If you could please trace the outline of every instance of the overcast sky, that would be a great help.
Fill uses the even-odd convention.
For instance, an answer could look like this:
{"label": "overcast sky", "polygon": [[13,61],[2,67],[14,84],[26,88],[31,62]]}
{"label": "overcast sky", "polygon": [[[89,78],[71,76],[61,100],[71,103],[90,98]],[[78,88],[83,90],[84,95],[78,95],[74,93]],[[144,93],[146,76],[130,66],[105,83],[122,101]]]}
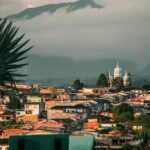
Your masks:
{"label": "overcast sky", "polygon": [[[29,20],[17,21],[16,23],[20,28],[21,31],[26,33],[26,36],[30,38],[32,42],[35,46],[31,53],[46,56],[56,56],[67,57],[72,58],[76,60],[81,59],[113,58],[118,59],[123,59],[132,61],[138,64],[139,68],[144,66],[150,62],[150,7],[150,0],[95,0],[95,2],[105,7],[101,9],[94,9],[88,8],[70,13],[66,13],[64,10],[60,10],[55,13],[51,15],[47,13],[45,13]],[[0,13],[3,17],[15,13],[19,12],[25,9],[25,8],[34,7],[51,3],[55,3],[67,1],[76,1],[74,0],[0,0]]]}

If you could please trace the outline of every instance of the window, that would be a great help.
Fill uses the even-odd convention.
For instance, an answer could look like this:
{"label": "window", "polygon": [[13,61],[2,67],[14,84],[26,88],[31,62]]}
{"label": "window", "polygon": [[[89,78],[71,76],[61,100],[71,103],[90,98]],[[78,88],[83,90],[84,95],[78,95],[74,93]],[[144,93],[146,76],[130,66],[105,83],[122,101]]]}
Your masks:
{"label": "window", "polygon": [[26,114],[32,114],[32,111],[26,111]]}
{"label": "window", "polygon": [[20,112],[15,113],[18,115],[20,115]]}

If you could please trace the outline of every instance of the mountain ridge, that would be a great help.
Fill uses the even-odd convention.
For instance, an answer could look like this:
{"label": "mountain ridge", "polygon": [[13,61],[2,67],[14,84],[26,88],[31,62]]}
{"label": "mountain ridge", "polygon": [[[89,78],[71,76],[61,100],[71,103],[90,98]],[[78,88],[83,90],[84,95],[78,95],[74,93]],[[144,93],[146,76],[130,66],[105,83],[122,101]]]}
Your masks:
{"label": "mountain ridge", "polygon": [[19,13],[8,16],[7,17],[8,19],[15,20],[26,18],[24,19],[30,19],[42,14],[42,13],[49,12],[51,14],[55,13],[58,10],[64,8],[66,8],[66,12],[70,13],[71,12],[81,9],[83,9],[89,6],[92,8],[94,8],[98,9],[102,8],[102,6],[97,4],[92,0],[77,0],[79,1],[72,2],[62,3],[54,4],[50,4],[42,6],[32,8],[28,8],[23,11],[22,11]]}

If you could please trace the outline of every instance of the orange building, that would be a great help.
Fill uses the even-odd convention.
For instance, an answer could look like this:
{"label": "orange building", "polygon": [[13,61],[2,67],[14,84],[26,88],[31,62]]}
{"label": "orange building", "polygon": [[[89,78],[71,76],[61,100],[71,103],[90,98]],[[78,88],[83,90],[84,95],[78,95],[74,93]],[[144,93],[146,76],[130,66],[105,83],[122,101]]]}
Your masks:
{"label": "orange building", "polygon": [[20,94],[26,94],[31,93],[31,87],[27,85],[25,85],[17,84],[16,87],[18,90]]}
{"label": "orange building", "polygon": [[53,94],[53,90],[51,89],[41,89],[40,92],[41,95],[49,95]]}
{"label": "orange building", "polygon": [[91,129],[95,130],[99,129],[99,125],[98,120],[97,118],[91,118],[93,119],[88,119],[88,123],[85,123],[84,125],[84,129]]}
{"label": "orange building", "polygon": [[6,129],[8,130],[4,130],[2,134],[2,138],[9,138],[11,136],[17,135],[21,135],[25,133],[25,131],[20,129]]}
{"label": "orange building", "polygon": [[109,112],[101,112],[100,115],[103,116],[113,118],[113,114]]}
{"label": "orange building", "polygon": [[21,121],[25,123],[28,122],[38,122],[38,115],[23,115],[25,116],[21,116],[17,118],[16,117],[16,122],[21,122]]}
{"label": "orange building", "polygon": [[41,122],[43,123],[38,123],[34,125],[34,129],[38,129],[40,127],[44,127],[42,126],[47,127],[63,127],[63,123],[53,122]]}
{"label": "orange building", "polygon": [[99,123],[95,122],[89,122],[84,124],[84,129],[90,129],[97,130],[99,127]]}
{"label": "orange building", "polygon": [[61,100],[66,100],[70,99],[70,95],[66,93],[64,93],[57,96],[57,98]]}

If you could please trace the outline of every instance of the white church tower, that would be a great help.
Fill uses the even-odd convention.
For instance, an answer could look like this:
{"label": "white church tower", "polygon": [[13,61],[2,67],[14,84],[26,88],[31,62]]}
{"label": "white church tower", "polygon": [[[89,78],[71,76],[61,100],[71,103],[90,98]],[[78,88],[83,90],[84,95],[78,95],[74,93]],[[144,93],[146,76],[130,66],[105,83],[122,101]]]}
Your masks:
{"label": "white church tower", "polygon": [[123,77],[123,83],[125,87],[129,86],[130,82],[129,84],[129,76],[127,71],[126,71],[124,76]]}
{"label": "white church tower", "polygon": [[112,74],[111,76],[110,70],[108,74],[108,78],[109,82],[111,88],[112,87],[113,79]]}
{"label": "white church tower", "polygon": [[120,68],[119,63],[117,63],[116,68],[114,70],[114,79],[120,77],[122,77],[122,72],[121,74],[122,69]]}

